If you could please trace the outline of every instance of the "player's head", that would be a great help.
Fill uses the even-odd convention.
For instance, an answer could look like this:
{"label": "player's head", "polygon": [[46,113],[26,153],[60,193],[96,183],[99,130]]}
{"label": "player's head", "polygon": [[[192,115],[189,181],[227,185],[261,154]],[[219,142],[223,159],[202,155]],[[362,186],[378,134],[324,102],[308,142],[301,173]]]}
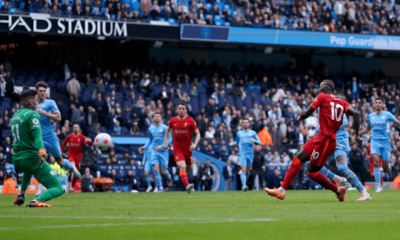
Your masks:
{"label": "player's head", "polygon": [[46,97],[46,91],[48,87],[48,84],[47,83],[43,81],[40,81],[36,83],[35,88],[37,92],[37,96],[40,101],[43,101]]}
{"label": "player's head", "polygon": [[183,102],[179,102],[177,106],[178,116],[182,118],[186,116],[187,114],[187,104]]}
{"label": "player's head", "polygon": [[37,104],[37,91],[32,89],[26,89],[21,92],[20,98],[20,102],[22,107],[31,109],[32,110],[36,110]]}
{"label": "player's head", "polygon": [[322,93],[329,94],[333,94],[334,92],[331,87],[331,86],[327,84],[324,84],[320,86],[320,92]]}
{"label": "player's head", "polygon": [[79,134],[80,132],[80,128],[79,124],[75,123],[73,126],[73,133],[75,134]]}
{"label": "player's head", "polygon": [[375,104],[375,110],[377,111],[381,111],[383,108],[385,102],[383,98],[381,97],[377,97],[374,102]]}
{"label": "player's head", "polygon": [[243,120],[242,118],[242,126],[243,130],[248,130],[250,125],[250,122],[248,118],[244,118]]}
{"label": "player's head", "polygon": [[152,120],[153,118],[154,123],[159,124],[157,123],[161,123],[162,119],[161,114],[159,112],[155,112],[153,115]]}
{"label": "player's head", "polygon": [[335,89],[335,85],[334,81],[327,79],[326,79],[322,81],[320,85],[321,88],[323,88],[321,87],[325,85],[329,86],[330,90],[331,88],[332,93],[333,93]]}

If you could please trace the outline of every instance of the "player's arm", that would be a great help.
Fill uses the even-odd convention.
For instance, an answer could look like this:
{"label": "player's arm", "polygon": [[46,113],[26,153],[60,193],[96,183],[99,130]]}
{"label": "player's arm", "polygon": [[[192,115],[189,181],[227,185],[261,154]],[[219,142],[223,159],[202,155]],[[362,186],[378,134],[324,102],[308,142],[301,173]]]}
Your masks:
{"label": "player's arm", "polygon": [[147,149],[150,144],[152,139],[151,138],[151,132],[150,135],[149,133],[150,137],[148,141],[147,141],[145,145],[139,148],[139,152],[140,154],[144,154],[145,150]]}
{"label": "player's arm", "polygon": [[43,115],[47,117],[52,120],[59,122],[61,121],[61,114],[59,110],[57,110],[51,113],[48,113],[43,110],[39,107],[38,106],[37,112],[41,115]]}
{"label": "player's arm", "polygon": [[393,123],[396,124],[400,127],[400,122],[393,114],[389,113],[390,114],[389,121],[395,122]]}
{"label": "player's arm", "polygon": [[172,134],[169,134],[168,141],[167,139],[167,144],[170,145],[173,141]]}
{"label": "player's arm", "polygon": [[251,139],[253,143],[257,145],[261,145],[260,139],[259,138],[256,132],[254,132],[254,136],[253,134],[254,139]]}
{"label": "player's arm", "polygon": [[91,138],[87,137],[85,137],[84,142],[85,144],[91,147],[95,146],[94,145],[93,140]]}
{"label": "player's arm", "polygon": [[47,157],[46,151],[44,150],[44,146],[42,136],[42,132],[40,122],[40,117],[38,113],[33,113],[30,118],[29,120],[29,124],[30,130],[34,139],[35,146],[38,151],[38,154],[40,158],[40,159],[39,163],[40,169],[43,162],[46,161]]}
{"label": "player's arm", "polygon": [[362,130],[361,130],[359,134],[362,135],[366,134],[367,133],[371,130],[371,126],[370,117],[369,115],[367,123],[367,127]]}
{"label": "player's arm", "polygon": [[308,140],[310,140],[319,133],[320,127],[318,126],[317,128],[310,133],[307,137]]}
{"label": "player's arm", "polygon": [[164,139],[164,144],[163,142],[164,148],[165,149],[169,149],[168,143],[168,139],[171,133],[172,127],[171,127],[172,125],[171,120],[168,124],[168,126],[165,132]]}
{"label": "player's arm", "polygon": [[195,150],[201,138],[201,136],[198,128],[195,132],[196,135],[195,139],[195,143],[190,146],[190,151],[191,151]]}
{"label": "player's arm", "polygon": [[61,148],[61,152],[64,153],[66,145],[67,145],[68,142],[69,144],[70,136],[69,134],[64,140]]}
{"label": "player's arm", "polygon": [[362,141],[360,138],[360,133],[359,131],[361,123],[361,119],[359,114],[356,110],[351,107],[347,107],[349,108],[346,111],[346,112],[348,116],[352,116],[354,121],[356,138],[356,141],[359,147],[360,145],[361,147]]}
{"label": "player's arm", "polygon": [[296,122],[299,124],[300,123],[312,115],[317,108],[318,107],[316,107],[312,105],[311,105],[297,117]]}
{"label": "player's arm", "polygon": [[229,143],[229,146],[237,146],[238,145],[240,140],[239,135],[239,133],[237,133],[236,138],[234,142]]}

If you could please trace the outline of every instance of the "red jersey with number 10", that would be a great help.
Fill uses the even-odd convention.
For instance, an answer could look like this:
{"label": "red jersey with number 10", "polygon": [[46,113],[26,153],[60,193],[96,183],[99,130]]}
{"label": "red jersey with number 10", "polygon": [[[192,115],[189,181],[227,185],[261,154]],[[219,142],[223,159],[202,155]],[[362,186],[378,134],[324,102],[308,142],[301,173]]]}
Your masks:
{"label": "red jersey with number 10", "polygon": [[68,156],[70,158],[80,161],[82,157],[82,149],[86,138],[84,135],[80,134],[79,133],[76,137],[74,134],[69,134],[64,141],[62,145],[62,152],[64,152],[66,144],[69,143]]}
{"label": "red jersey with number 10", "polygon": [[335,95],[331,94],[320,93],[315,99],[311,105],[316,110],[319,106],[319,123],[320,127],[319,134],[323,135],[327,137],[332,140],[336,140],[336,133],[342,125],[343,121],[343,115],[348,113],[346,112],[350,106],[346,101],[338,99]]}
{"label": "red jersey with number 10", "polygon": [[170,120],[168,127],[172,130],[173,136],[173,145],[174,151],[186,152],[190,152],[190,147],[192,144],[192,138],[193,132],[197,130],[198,128],[193,118],[191,117],[186,117],[182,120],[181,120],[177,117],[175,117]]}

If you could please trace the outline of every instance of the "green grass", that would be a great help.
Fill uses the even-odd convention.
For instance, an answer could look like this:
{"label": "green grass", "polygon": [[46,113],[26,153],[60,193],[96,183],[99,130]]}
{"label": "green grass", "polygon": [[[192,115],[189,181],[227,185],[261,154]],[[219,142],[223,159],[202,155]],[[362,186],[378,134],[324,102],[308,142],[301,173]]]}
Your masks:
{"label": "green grass", "polygon": [[[346,202],[338,202],[330,191],[289,191],[285,200],[281,201],[271,198],[264,192],[198,192],[190,194],[183,192],[168,192],[163,194],[147,193],[122,193],[66,194],[49,202],[53,208],[41,208],[29,209],[24,206],[18,207],[12,205],[14,195],[0,195],[0,239],[38,239],[42,240],[57,239],[106,239],[110,240],[125,239],[236,239],[317,239],[321,240],[330,239],[340,240],[345,239],[400,239],[400,190],[386,190],[379,194],[371,191],[373,201],[355,202],[359,195],[358,191],[349,191],[346,195]],[[32,200],[34,195],[27,195],[26,202]]]}

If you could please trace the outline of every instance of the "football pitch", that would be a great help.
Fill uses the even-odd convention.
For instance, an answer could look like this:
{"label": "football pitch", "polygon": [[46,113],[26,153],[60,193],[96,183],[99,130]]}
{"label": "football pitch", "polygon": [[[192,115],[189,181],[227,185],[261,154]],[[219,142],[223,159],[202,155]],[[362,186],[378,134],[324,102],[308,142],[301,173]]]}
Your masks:
{"label": "football pitch", "polygon": [[[26,208],[25,204],[19,207],[13,205],[14,195],[0,195],[0,239],[47,239],[106,239],[110,240],[123,239],[262,239],[341,239],[400,239],[400,190],[386,190],[380,194],[370,190],[373,201],[355,202],[359,195],[358,191],[347,191],[345,202],[338,202],[333,193],[327,191],[289,191],[285,200],[281,201],[270,197],[264,192],[197,192],[189,194],[185,192],[167,192],[163,194],[149,193],[86,193],[66,194],[49,202],[52,208]],[[33,195],[27,195],[26,203],[33,199]]]}

